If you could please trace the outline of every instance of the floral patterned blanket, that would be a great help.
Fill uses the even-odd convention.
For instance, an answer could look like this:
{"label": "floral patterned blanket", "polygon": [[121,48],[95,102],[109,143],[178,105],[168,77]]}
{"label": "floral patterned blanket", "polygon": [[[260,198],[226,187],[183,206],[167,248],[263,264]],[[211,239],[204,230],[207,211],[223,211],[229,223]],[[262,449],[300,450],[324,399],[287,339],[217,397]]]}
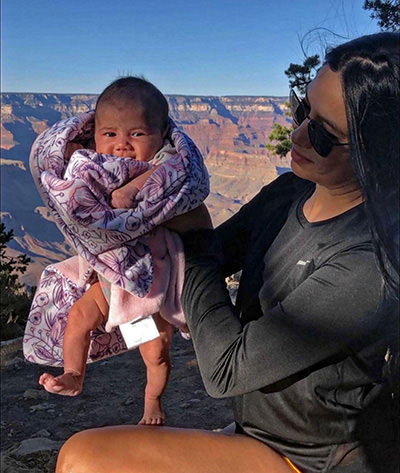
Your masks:
{"label": "floral patterned blanket", "polygon": [[[194,143],[170,120],[170,140],[177,152],[160,165],[148,179],[135,198],[135,206],[131,209],[112,209],[108,203],[111,192],[151,168],[149,163],[97,153],[89,149],[76,150],[68,161],[65,157],[66,145],[72,141],[84,144],[94,136],[94,111],[58,122],[39,136],[33,145],[30,157],[31,172],[42,199],[51,212],[57,225],[79,256],[47,268],[43,273],[35,295],[24,337],[24,354],[28,360],[47,365],[62,365],[62,340],[69,309],[74,302],[81,297],[99,273],[112,283],[115,293],[115,311],[110,301],[110,313],[107,327],[101,327],[93,332],[88,361],[93,361],[127,350],[117,326],[118,324],[156,312],[149,300],[155,297],[165,309],[161,314],[168,319],[168,314],[175,314],[170,321],[181,328],[184,322],[176,312],[179,299],[173,292],[179,285],[179,271],[174,267],[179,254],[179,237],[157,226],[175,216],[199,206],[209,193],[209,179],[202,157]],[[165,250],[159,247],[169,242],[178,254],[171,254],[167,264]],[[147,313],[142,311],[147,304],[149,308]],[[167,295],[160,296],[162,289]],[[171,285],[164,286],[167,279]]]}

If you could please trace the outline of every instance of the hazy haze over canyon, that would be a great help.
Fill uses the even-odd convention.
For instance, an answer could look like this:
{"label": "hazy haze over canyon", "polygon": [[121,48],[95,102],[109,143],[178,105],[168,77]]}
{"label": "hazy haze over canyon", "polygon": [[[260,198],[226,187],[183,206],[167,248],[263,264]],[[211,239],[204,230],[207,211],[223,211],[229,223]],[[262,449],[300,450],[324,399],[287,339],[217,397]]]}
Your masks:
{"label": "hazy haze over canyon", "polygon": [[[170,114],[174,120],[195,142],[203,154],[210,175],[211,193],[206,202],[216,226],[238,211],[241,205],[249,201],[261,187],[275,178],[281,170],[289,165],[289,160],[272,156],[265,147],[274,122],[289,124],[290,120],[284,113],[285,97],[251,96],[192,96],[168,95]],[[10,246],[10,252],[25,252],[33,260],[23,280],[32,286],[45,265],[65,258],[72,254],[70,247],[53,222],[37,192],[29,171],[29,154],[31,146],[38,134],[59,120],[93,109],[98,95],[67,94],[3,93],[1,109],[2,118],[1,129],[1,201],[2,220],[8,229],[13,228],[15,237]]]}

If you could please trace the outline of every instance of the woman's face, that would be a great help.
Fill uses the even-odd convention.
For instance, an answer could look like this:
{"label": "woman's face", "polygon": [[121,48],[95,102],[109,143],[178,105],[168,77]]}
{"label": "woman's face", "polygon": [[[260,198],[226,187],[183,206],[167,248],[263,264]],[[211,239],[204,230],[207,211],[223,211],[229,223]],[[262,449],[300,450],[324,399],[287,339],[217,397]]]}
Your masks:
{"label": "woman's face", "polygon": [[[334,146],[327,157],[320,156],[315,150],[311,144],[308,133],[308,125],[309,119],[306,118],[300,126],[296,127],[292,134],[291,167],[294,173],[300,177],[309,180],[326,187],[333,188],[341,187],[356,181],[350,163],[349,146]],[[341,76],[339,72],[334,72],[325,64],[319,71],[316,77],[307,87],[306,100],[310,108],[309,117],[323,126],[330,134],[334,136],[338,143],[348,143],[347,128],[347,123],[341,83]]]}

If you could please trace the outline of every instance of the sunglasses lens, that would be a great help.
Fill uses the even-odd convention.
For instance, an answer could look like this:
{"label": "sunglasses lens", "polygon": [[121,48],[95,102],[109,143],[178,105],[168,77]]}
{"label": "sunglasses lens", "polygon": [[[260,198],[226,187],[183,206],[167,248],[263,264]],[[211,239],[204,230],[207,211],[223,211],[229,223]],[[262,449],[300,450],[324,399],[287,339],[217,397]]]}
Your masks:
{"label": "sunglasses lens", "polygon": [[307,113],[305,109],[304,108],[303,104],[299,99],[293,90],[291,88],[289,98],[291,114],[293,119],[296,124],[296,125],[300,125],[305,119],[307,117]]}
{"label": "sunglasses lens", "polygon": [[333,145],[322,126],[313,120],[310,120],[308,124],[308,132],[310,141],[312,145],[318,154],[323,157],[327,157],[330,153],[332,149]]}
{"label": "sunglasses lens", "polygon": [[334,144],[332,137],[322,125],[309,117],[310,109],[308,105],[304,100],[300,100],[292,88],[290,89],[289,100],[292,117],[296,125],[300,126],[307,117],[308,119],[308,133],[311,144],[319,155],[326,158],[332,151]]}

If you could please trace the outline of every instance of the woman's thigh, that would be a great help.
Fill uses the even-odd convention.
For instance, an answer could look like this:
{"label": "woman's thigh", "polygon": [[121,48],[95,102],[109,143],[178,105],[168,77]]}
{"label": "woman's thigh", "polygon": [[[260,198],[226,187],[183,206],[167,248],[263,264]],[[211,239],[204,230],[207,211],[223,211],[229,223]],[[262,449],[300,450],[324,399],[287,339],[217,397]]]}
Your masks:
{"label": "woman's thigh", "polygon": [[289,473],[293,472],[280,455],[262,443],[247,436],[235,434],[231,435],[199,430],[136,426],[117,426],[83,431],[71,437],[64,445],[59,454],[56,473]]}

